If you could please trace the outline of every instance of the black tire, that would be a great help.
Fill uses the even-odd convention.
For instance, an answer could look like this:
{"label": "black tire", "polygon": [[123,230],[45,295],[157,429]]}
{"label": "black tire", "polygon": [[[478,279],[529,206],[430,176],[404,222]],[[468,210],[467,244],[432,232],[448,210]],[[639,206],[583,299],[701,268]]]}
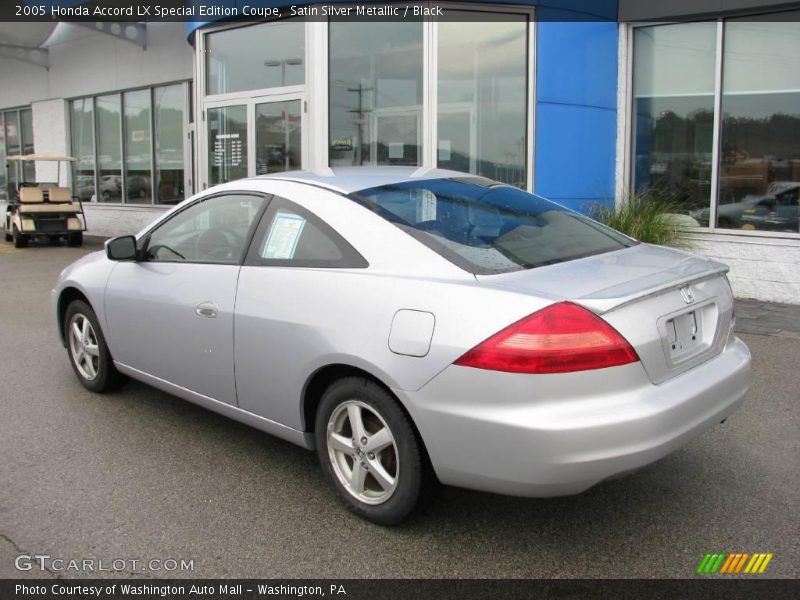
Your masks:
{"label": "black tire", "polygon": [[8,233],[8,231],[5,231],[4,234],[4,238],[6,242],[10,242],[14,239],[13,238],[12,234]]}
{"label": "black tire", "polygon": [[29,240],[29,236],[24,234],[20,233],[17,227],[13,226],[12,238],[13,242],[15,248],[23,248],[27,247]]}
{"label": "black tire", "polygon": [[[94,312],[88,304],[80,300],[74,300],[67,308],[64,319],[63,328],[67,346],[67,351],[71,366],[81,384],[92,392],[103,393],[117,389],[127,378],[119,373],[114,366],[107,344]],[[79,320],[84,317],[91,325],[92,335],[89,340],[96,342],[98,352],[94,377],[90,377],[85,374],[86,368],[78,366],[73,351],[73,344],[71,328],[74,320]]]}
{"label": "black tire", "polygon": [[69,234],[67,244],[70,247],[78,247],[82,246],[83,240],[83,232],[76,232]]}
{"label": "black tire", "polygon": [[[318,457],[325,477],[339,498],[348,509],[358,515],[377,524],[387,526],[397,525],[422,508],[429,502],[438,484],[431,468],[424,447],[408,417],[396,400],[388,391],[373,381],[359,377],[348,377],[334,382],[323,394],[315,420],[315,436]],[[373,433],[385,425],[393,438],[393,444],[377,454],[378,462],[384,461],[383,452],[388,451],[390,464],[385,471],[395,473],[396,484],[387,499],[374,503],[365,502],[356,497],[340,479],[342,470],[330,455],[328,444],[328,424],[335,430],[335,414],[343,414],[346,406],[358,402],[362,408],[368,433]],[[356,454],[347,457],[343,451],[339,456],[346,458],[354,473],[356,467],[355,460],[363,460],[362,464],[369,463],[364,487],[380,488],[377,479],[373,479],[371,470],[376,459],[376,455],[370,453],[371,461],[367,461],[365,450],[358,459]],[[370,418],[374,424],[371,431],[369,425]],[[367,445],[355,443],[355,447]]]}
{"label": "black tire", "polygon": [[48,240],[51,246],[52,245],[59,245],[61,240],[61,236],[48,236]]}

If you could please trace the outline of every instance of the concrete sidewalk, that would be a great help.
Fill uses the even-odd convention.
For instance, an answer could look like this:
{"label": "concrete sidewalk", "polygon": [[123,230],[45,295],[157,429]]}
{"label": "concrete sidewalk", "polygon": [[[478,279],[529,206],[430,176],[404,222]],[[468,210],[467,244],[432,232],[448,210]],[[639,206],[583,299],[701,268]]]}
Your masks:
{"label": "concrete sidewalk", "polygon": [[745,299],[737,299],[735,304],[736,318],[736,333],[745,333],[793,338],[800,339],[800,305],[781,304]]}

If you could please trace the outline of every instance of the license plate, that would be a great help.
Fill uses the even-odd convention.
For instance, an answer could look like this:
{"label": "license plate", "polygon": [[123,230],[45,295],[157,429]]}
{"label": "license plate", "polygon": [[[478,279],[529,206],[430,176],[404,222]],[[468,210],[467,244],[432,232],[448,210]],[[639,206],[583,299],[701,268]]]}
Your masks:
{"label": "license plate", "polygon": [[703,334],[702,327],[703,321],[702,314],[697,310],[692,310],[676,316],[666,321],[666,339],[669,348],[670,356],[675,363],[683,357],[694,353],[703,346]]}

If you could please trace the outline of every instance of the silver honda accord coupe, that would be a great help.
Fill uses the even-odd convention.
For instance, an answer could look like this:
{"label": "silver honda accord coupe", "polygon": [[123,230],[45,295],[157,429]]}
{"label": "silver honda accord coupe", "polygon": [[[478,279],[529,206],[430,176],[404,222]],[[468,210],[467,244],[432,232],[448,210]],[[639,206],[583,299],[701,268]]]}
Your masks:
{"label": "silver honda accord coupe", "polygon": [[749,389],[750,351],[733,333],[733,300],[724,265],[682,251],[640,243],[564,207],[507,185],[460,172],[386,167],[285,173],[222,184],[184,201],[137,235],[117,237],[63,270],[52,295],[60,336],[79,382],[96,393],[113,389],[127,376],[317,452],[325,476],[344,504],[357,514],[383,525],[398,524],[426,503],[439,483],[518,496],[570,495],[659,459],[732,414]]}

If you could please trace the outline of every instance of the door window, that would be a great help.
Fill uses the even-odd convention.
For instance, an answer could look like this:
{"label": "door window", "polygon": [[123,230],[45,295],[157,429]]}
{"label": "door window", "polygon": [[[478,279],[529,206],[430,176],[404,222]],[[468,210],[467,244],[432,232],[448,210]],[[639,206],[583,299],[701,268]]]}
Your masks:
{"label": "door window", "polygon": [[232,194],[211,197],[194,204],[178,213],[151,233],[147,247],[146,257],[151,260],[166,261],[237,264],[242,258],[251,230],[266,202],[262,196],[242,194]]}

